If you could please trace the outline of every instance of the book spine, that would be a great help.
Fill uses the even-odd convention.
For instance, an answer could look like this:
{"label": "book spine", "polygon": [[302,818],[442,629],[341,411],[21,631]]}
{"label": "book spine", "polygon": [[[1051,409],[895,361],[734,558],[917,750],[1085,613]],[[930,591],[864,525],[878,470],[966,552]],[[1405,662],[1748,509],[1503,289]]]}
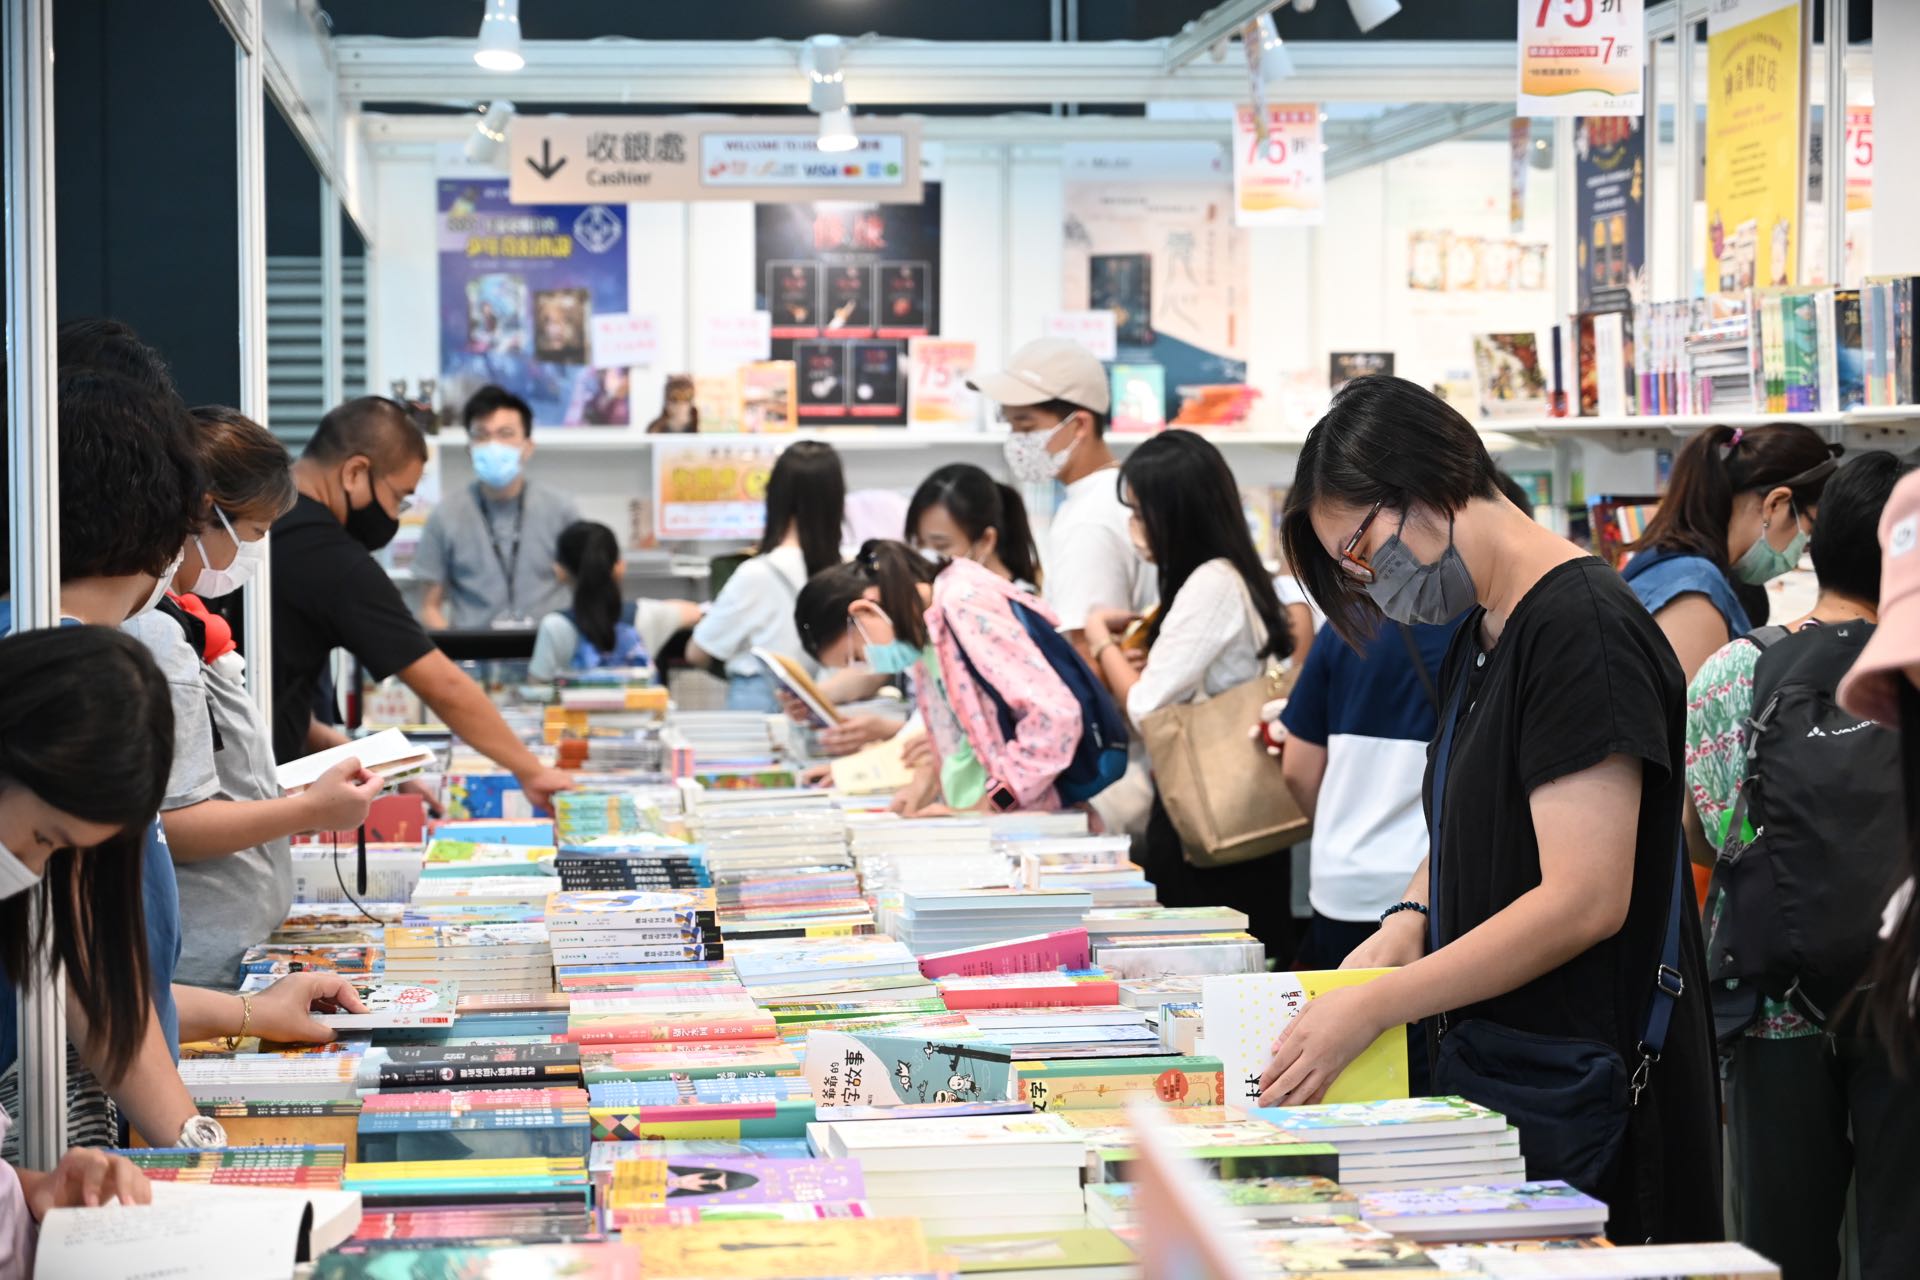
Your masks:
{"label": "book spine", "polygon": [[777,1035],[774,1021],[770,1017],[763,1019],[731,1019],[679,1022],[655,1020],[641,1021],[617,1021],[602,1025],[571,1025],[565,1034],[569,1042],[580,1044],[667,1043],[683,1041],[720,1041],[770,1039]]}
{"label": "book spine", "polygon": [[950,1010],[976,1010],[1022,1008],[1069,1007],[1119,1004],[1119,985],[1112,980],[1067,984],[1055,984],[1027,987],[959,989],[942,991],[942,998]]}

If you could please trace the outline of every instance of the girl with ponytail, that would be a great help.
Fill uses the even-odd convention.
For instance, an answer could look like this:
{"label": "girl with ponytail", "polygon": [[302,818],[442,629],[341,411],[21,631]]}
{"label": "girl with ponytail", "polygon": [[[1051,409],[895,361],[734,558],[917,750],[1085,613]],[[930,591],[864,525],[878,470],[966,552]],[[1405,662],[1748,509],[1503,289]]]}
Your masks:
{"label": "girl with ponytail", "polygon": [[946,559],[971,559],[1036,594],[1041,582],[1040,559],[1021,495],[1012,486],[995,481],[986,471],[972,464],[956,463],[939,468],[924,480],[912,497],[906,517],[907,540],[923,552]]}
{"label": "girl with ponytail", "polygon": [[[878,674],[914,674],[916,699],[935,749],[910,786],[895,797],[895,810],[912,814],[1058,808],[1053,782],[1072,760],[1083,733],[1080,705],[1014,611],[1014,603],[1054,624],[1055,617],[1042,600],[972,559],[952,559],[936,565],[900,541],[870,540],[852,562],[813,576],[798,595],[794,622],[809,656],[829,667],[862,660]],[[1011,711],[1013,733],[1003,732],[997,703]]]}
{"label": "girl with ponytail", "polygon": [[564,529],[556,542],[557,572],[573,591],[570,608],[546,615],[539,627],[528,672],[530,680],[547,683],[566,670],[589,670],[602,667],[646,665],[649,661],[648,649],[632,622],[625,615],[620,583],[626,569],[615,534],[606,525],[581,520]]}
{"label": "girl with ponytail", "polygon": [[1669,486],[1642,538],[1626,548],[1634,554],[1622,574],[1667,636],[1689,681],[1713,652],[1755,625],[1738,594],[1739,585],[1757,587],[1795,567],[1806,545],[1827,477],[1834,471],[1838,450],[1813,431],[1799,424],[1775,424],[1749,429],[1710,427],[1691,438],[1676,456]]}

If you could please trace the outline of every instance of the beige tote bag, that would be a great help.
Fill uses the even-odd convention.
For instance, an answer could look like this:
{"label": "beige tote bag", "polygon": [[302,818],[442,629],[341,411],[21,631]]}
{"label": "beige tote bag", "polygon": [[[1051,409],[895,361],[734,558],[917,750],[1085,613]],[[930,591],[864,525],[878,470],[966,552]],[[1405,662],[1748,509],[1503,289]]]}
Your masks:
{"label": "beige tote bag", "polygon": [[[1290,693],[1295,673],[1281,670],[1278,662],[1268,657],[1262,673],[1212,698],[1164,707],[1147,715],[1141,730],[1163,805],[1182,840],[1186,861],[1199,868],[1223,867],[1276,853],[1311,836],[1311,825],[1284,784],[1278,764],[1250,735],[1265,703]],[[1251,634],[1264,639],[1266,630],[1242,583]]]}

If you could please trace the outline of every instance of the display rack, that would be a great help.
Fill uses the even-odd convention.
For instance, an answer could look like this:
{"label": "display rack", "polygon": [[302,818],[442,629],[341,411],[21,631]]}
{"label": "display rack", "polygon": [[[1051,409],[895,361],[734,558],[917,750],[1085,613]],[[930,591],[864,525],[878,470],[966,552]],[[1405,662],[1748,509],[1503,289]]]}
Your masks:
{"label": "display rack", "polygon": [[[857,427],[817,429],[765,434],[703,433],[676,435],[652,435],[635,428],[567,427],[541,429],[537,437],[539,449],[550,452],[624,452],[650,449],[657,441],[694,440],[707,444],[790,443],[805,440],[824,442],[843,452],[914,452],[930,448],[999,450],[1010,434],[1004,427],[975,430]],[[1198,433],[1221,448],[1248,447],[1298,447],[1305,439],[1304,427],[1299,432],[1275,431],[1204,430]],[[1152,437],[1152,433],[1114,433],[1106,435],[1108,445],[1122,451]]]}

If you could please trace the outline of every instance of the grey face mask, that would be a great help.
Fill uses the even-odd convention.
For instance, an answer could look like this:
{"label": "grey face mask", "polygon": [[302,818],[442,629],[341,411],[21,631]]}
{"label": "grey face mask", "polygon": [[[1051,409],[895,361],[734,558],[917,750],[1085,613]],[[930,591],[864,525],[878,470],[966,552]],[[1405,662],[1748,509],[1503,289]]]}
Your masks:
{"label": "grey face mask", "polygon": [[1478,594],[1470,574],[1453,543],[1450,520],[1448,547],[1437,564],[1422,564],[1395,533],[1370,559],[1374,580],[1365,587],[1367,594],[1389,619],[1404,624],[1438,624],[1448,622],[1476,603]]}

